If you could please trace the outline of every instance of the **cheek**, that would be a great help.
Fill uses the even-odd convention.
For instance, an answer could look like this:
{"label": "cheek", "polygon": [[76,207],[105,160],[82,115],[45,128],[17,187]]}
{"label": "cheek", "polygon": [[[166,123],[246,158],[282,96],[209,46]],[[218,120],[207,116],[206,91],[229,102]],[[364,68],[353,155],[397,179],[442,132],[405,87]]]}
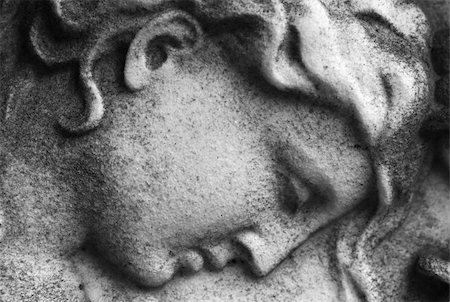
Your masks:
{"label": "cheek", "polygon": [[218,237],[253,223],[261,212],[273,207],[277,184],[269,154],[255,133],[244,127],[239,112],[215,102],[214,95],[207,99],[192,95],[158,98],[165,101],[152,102],[152,97],[146,97],[147,102],[140,100],[116,100],[123,104],[135,104],[124,108],[117,107],[110,115],[112,122],[98,131],[98,146],[93,146],[95,155],[94,164],[110,194],[103,195],[103,219],[112,223],[127,222],[127,232],[157,234],[157,241],[172,244],[191,245],[194,241],[202,239],[207,234]]}
{"label": "cheek", "polygon": [[328,167],[332,167],[330,171],[330,179],[333,187],[336,188],[335,203],[332,203],[329,209],[339,214],[345,213],[368,197],[368,193],[372,190],[374,185],[373,181],[374,177],[367,152],[360,152],[357,148],[362,147],[357,143],[352,149],[342,150],[335,163]]}

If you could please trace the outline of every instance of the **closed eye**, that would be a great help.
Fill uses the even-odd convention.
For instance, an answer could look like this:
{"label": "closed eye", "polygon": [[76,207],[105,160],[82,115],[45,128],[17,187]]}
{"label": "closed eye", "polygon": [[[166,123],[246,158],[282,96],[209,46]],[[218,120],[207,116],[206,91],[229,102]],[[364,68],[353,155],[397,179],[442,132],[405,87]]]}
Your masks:
{"label": "closed eye", "polygon": [[379,14],[374,11],[365,11],[356,13],[356,18],[363,22],[363,24],[366,30],[369,31],[369,34],[373,33],[374,30],[380,34],[380,29],[386,30],[402,39],[406,39],[406,36],[401,32],[390,22],[385,18]]}

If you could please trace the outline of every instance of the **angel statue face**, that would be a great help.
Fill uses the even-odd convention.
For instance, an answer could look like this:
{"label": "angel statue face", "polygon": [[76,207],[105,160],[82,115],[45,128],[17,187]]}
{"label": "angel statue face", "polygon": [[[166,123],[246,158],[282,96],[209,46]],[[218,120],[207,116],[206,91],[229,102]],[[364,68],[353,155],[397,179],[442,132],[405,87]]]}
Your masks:
{"label": "angel statue face", "polygon": [[17,86],[8,101],[3,130],[8,142],[6,150],[14,157],[52,175],[72,195],[64,199],[84,230],[78,245],[86,244],[115,267],[143,286],[155,287],[165,283],[181,270],[195,272],[206,266],[219,269],[235,258],[246,260],[255,275],[264,276],[313,234],[364,202],[380,202],[389,205],[406,194],[420,170],[424,146],[417,133],[429,109],[429,73],[427,69],[427,25],[420,10],[406,1],[383,0],[319,1],[217,1],[207,0],[177,1],[73,1],[53,0],[31,4],[34,18],[28,21],[28,43],[35,61],[23,64],[33,71],[16,76],[30,79],[27,85]]}

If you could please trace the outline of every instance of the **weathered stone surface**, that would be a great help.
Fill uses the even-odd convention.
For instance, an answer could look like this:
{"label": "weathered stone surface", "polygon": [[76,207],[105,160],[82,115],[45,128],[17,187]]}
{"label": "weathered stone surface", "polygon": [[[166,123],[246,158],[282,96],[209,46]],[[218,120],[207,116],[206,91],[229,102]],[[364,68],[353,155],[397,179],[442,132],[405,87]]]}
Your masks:
{"label": "weathered stone surface", "polygon": [[0,175],[0,301],[448,301],[449,234],[448,139],[448,49],[443,13],[449,2],[376,0],[324,1],[114,0],[45,0],[1,0]]}
{"label": "weathered stone surface", "polygon": [[448,106],[449,100],[449,84],[450,86],[449,79],[449,75],[447,75],[442,78],[437,81],[436,80],[435,97],[437,101],[437,102],[443,104],[443,105]]}
{"label": "weathered stone surface", "polygon": [[443,76],[449,73],[449,65],[450,47],[449,38],[450,40],[449,28],[437,31],[434,35],[432,45],[432,53],[433,66],[435,70],[439,75]]}

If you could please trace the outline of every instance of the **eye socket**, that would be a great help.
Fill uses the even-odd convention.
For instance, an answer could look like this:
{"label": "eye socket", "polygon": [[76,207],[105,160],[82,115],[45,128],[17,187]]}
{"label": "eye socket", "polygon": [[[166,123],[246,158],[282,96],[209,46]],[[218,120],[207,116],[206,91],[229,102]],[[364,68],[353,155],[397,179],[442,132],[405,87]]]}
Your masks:
{"label": "eye socket", "polygon": [[398,30],[393,24],[384,17],[374,11],[365,11],[356,13],[356,18],[360,20],[365,29],[369,36],[375,38],[380,35],[387,34],[391,35],[393,34],[399,38],[406,39],[405,35]]}

